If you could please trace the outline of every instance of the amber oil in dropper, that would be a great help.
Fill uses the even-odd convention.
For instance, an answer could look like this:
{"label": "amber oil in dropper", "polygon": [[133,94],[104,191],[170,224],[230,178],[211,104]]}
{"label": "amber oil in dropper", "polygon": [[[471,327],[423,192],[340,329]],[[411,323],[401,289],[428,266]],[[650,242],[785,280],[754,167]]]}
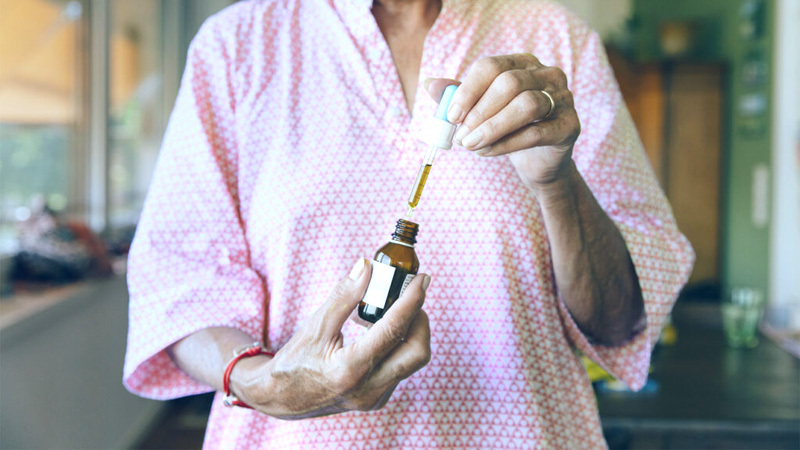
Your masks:
{"label": "amber oil in dropper", "polygon": [[417,206],[419,202],[428,177],[432,166],[432,164],[428,163],[423,163],[420,168],[413,188],[408,200],[408,204],[409,208],[413,210]]}
{"label": "amber oil in dropper", "polygon": [[408,199],[408,209],[406,214],[406,218],[410,218],[412,213],[419,203],[421,197],[428,178],[438,150],[437,146],[432,146],[426,151],[413,187],[410,195]]}

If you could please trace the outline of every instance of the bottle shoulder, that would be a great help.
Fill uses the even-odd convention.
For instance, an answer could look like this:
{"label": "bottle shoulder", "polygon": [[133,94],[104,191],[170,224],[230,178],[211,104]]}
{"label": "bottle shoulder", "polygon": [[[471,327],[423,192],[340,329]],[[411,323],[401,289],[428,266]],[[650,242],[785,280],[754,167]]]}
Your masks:
{"label": "bottle shoulder", "polygon": [[387,254],[408,255],[416,255],[414,246],[405,245],[394,241],[389,241],[378,250],[378,253],[382,252]]}
{"label": "bottle shoulder", "polygon": [[374,259],[379,262],[395,266],[401,266],[408,269],[413,269],[415,272],[419,265],[419,261],[414,249],[415,248],[390,241],[380,248],[376,253]]}

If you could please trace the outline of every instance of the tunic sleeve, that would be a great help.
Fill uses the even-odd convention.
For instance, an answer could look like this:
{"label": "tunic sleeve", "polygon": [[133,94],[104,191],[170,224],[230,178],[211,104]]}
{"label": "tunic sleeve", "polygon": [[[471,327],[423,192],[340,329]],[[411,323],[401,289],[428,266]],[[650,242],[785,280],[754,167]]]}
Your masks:
{"label": "tunic sleeve", "polygon": [[262,334],[265,296],[264,280],[251,268],[249,251],[239,211],[237,187],[237,144],[234,115],[236,104],[235,85],[236,39],[227,37],[211,18],[201,29],[190,46],[186,68],[174,110],[170,118],[152,183],[143,209],[129,257],[128,282],[130,296],[128,342],[122,383],[133,393],[155,399],[167,399],[209,391],[209,387],[193,379],[179,369],[165,352],[165,348],[196,331],[210,327],[233,327],[248,333],[257,341]]}
{"label": "tunic sleeve", "polygon": [[576,165],[596,199],[621,232],[637,273],[644,299],[647,322],[646,329],[621,346],[611,347],[592,344],[580,330],[568,311],[565,303],[559,298],[560,313],[565,326],[567,337],[574,346],[611,374],[636,391],[646,383],[651,353],[680,290],[687,281],[694,263],[694,253],[688,241],[678,230],[670,207],[649,164],[629,113],[624,103],[600,39],[594,32],[587,32],[576,40],[580,46],[573,55],[574,73],[570,82],[583,130],[573,152]]}

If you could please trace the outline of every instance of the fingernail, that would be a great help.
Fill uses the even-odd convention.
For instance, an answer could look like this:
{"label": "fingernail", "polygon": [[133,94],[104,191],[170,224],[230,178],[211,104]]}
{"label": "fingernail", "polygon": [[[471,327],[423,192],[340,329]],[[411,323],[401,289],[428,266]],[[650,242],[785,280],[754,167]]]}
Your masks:
{"label": "fingernail", "polygon": [[363,272],[365,267],[365,258],[360,258],[353,267],[348,275],[351,280],[358,280]]}
{"label": "fingernail", "polygon": [[483,134],[480,129],[473,131],[466,136],[462,140],[462,146],[469,148],[476,146],[480,143],[483,138]]}
{"label": "fingernail", "polygon": [[480,156],[484,156],[488,155],[491,151],[491,146],[486,146],[474,152]]}
{"label": "fingernail", "polygon": [[464,125],[461,125],[457,130],[454,136],[454,140],[460,145],[462,140],[470,131],[470,129]]}
{"label": "fingernail", "polygon": [[423,86],[426,91],[428,90],[428,87],[430,83],[432,80],[431,78],[426,78],[423,82]]}
{"label": "fingernail", "polygon": [[424,275],[423,284],[422,282],[422,287],[424,291],[427,291],[428,286],[430,285],[431,279],[430,275]]}
{"label": "fingernail", "polygon": [[452,123],[456,123],[460,122],[461,118],[462,112],[461,108],[456,104],[451,104],[448,111],[447,116],[447,120]]}

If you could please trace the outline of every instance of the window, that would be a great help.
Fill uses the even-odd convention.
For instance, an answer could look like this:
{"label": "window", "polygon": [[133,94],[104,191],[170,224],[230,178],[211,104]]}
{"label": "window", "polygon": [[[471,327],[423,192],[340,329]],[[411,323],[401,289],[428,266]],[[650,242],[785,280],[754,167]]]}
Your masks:
{"label": "window", "polygon": [[80,1],[36,0],[0,0],[0,119],[0,254],[14,252],[14,223],[29,216],[31,206],[38,201],[44,201],[56,212],[75,212],[77,195],[79,167],[75,166],[78,156],[76,149],[82,145],[84,63],[83,42],[85,30],[84,7]]}
{"label": "window", "polygon": [[108,165],[108,219],[112,228],[134,224],[138,219],[158,152],[169,111],[162,100],[164,96],[164,50],[162,0],[111,0],[109,65],[110,81],[108,142],[109,146]]}
{"label": "window", "polygon": [[230,4],[230,0],[20,0],[0,0],[0,260],[17,251],[16,224],[30,216],[33,205],[44,203],[58,213],[87,223],[96,231],[134,225],[138,219],[158,153],[168,117],[174,104],[189,42],[205,18]]}

